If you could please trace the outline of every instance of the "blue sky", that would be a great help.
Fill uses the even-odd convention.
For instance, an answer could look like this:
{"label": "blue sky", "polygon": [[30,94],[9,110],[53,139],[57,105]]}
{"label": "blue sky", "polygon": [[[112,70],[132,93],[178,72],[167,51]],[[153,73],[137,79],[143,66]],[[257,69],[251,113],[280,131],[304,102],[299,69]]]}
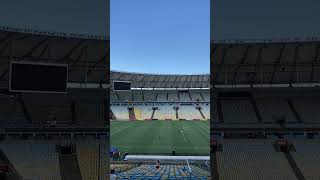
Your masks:
{"label": "blue sky", "polygon": [[210,67],[209,51],[210,33],[210,0],[111,0],[111,17],[110,21],[111,45],[111,70],[117,70],[135,72],[183,74],[188,74],[209,73]]}
{"label": "blue sky", "polygon": [[[141,72],[170,73],[202,73],[209,72],[209,48],[210,26],[210,11],[209,0],[111,0],[111,68],[116,70]],[[319,12],[320,0],[212,0],[212,38],[219,39],[267,38],[279,37],[306,36],[320,33]],[[108,34],[107,0],[57,0],[53,1],[45,0],[0,0],[0,25],[7,25],[16,27],[55,31],[59,31],[103,35]]]}

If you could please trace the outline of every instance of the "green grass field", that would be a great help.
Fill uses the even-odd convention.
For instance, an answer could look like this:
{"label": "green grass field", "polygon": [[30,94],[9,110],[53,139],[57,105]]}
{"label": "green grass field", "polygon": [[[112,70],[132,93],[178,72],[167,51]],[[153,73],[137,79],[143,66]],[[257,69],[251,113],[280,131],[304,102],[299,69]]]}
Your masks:
{"label": "green grass field", "polygon": [[210,148],[209,147],[210,132],[209,121],[111,121],[111,146],[116,147],[122,152],[127,152],[130,154],[170,154],[174,149],[177,155],[187,154],[190,155],[209,155]]}

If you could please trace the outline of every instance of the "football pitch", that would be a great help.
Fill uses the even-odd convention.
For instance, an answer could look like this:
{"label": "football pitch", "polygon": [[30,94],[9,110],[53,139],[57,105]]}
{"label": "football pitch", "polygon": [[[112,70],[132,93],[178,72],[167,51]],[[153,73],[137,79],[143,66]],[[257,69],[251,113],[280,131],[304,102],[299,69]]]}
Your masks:
{"label": "football pitch", "polygon": [[209,155],[210,147],[209,148],[210,130],[209,121],[172,121],[161,120],[157,121],[111,121],[111,146],[118,148],[120,152],[132,154],[153,154],[158,155],[162,154],[165,155],[170,154],[174,151],[176,151],[176,155]]}

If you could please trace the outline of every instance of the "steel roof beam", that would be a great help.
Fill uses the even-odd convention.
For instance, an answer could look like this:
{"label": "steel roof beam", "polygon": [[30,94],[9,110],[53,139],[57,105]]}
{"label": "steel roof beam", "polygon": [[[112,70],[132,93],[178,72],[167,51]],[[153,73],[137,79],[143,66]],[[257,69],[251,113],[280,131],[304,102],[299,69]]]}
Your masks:
{"label": "steel roof beam", "polygon": [[283,56],[283,53],[285,49],[286,45],[284,44],[282,44],[282,46],[280,50],[278,58],[276,59],[274,64],[273,71],[271,76],[270,83],[272,83],[274,79],[275,74],[277,70],[277,64],[281,65],[281,61]]}
{"label": "steel roof beam", "polygon": [[241,58],[240,65],[239,63],[235,69],[232,80],[232,83],[235,83],[236,82],[236,78],[238,73],[239,68],[240,70],[241,64],[245,64],[244,63],[247,58],[249,52],[250,46],[251,45],[247,45],[246,48],[245,52],[244,52],[242,57]]}
{"label": "steel roof beam", "polygon": [[[315,72],[317,61],[319,61],[320,59],[319,57],[320,53],[319,54],[320,49],[320,45],[318,44],[316,47],[315,54],[314,58],[312,62],[312,71],[310,75],[310,82],[313,82],[314,84],[315,78]],[[319,66],[318,68],[320,68]]]}
{"label": "steel roof beam", "polygon": [[84,44],[87,40],[81,39],[83,40],[81,40],[68,51],[64,57],[66,59],[70,59],[70,57],[74,52],[76,50]]}
{"label": "steel roof beam", "polygon": [[47,42],[52,38],[50,37],[46,37],[46,38],[42,40],[39,42],[34,46],[24,55],[22,56],[24,57],[28,57],[32,55],[32,53],[42,45]]}

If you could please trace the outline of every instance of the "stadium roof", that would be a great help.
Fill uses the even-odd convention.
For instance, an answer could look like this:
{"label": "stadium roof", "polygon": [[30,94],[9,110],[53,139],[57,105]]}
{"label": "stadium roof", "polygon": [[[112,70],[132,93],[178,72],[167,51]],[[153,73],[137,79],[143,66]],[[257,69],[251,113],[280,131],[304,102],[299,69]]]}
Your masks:
{"label": "stadium roof", "polygon": [[171,75],[165,74],[155,74],[137,73],[127,72],[111,71],[110,73],[110,77],[111,83],[114,81],[129,81],[132,83],[131,87],[134,88],[209,88],[210,86],[210,78],[209,74],[187,75],[169,74]]}
{"label": "stadium roof", "polygon": [[83,34],[75,33],[63,32],[59,32],[47,31],[30,29],[13,27],[7,26],[1,26],[0,24],[0,31],[14,32],[19,33],[26,33],[36,35],[40,35],[57,36],[71,38],[84,39],[88,39],[95,40],[93,39],[100,40],[108,40],[111,38],[108,36],[97,35]]}
{"label": "stadium roof", "polygon": [[48,32],[35,30],[15,28],[4,26],[0,26],[0,81],[3,88],[2,84],[6,85],[9,77],[9,62],[12,60],[19,61],[42,62],[55,63],[68,64],[69,74],[68,73],[69,82],[85,83],[106,82],[106,77],[109,67],[109,62],[106,61],[109,59],[109,37],[101,36],[96,36],[72,33],[54,32]]}
{"label": "stadium roof", "polygon": [[318,42],[310,38],[309,41],[281,41],[277,40],[268,42],[255,41],[235,42],[211,42],[211,72],[212,76],[211,83],[214,85],[231,85],[244,84],[248,85],[257,84],[287,84],[310,83],[320,83],[320,38]]}
{"label": "stadium roof", "polygon": [[[276,38],[278,37],[270,38],[259,39],[255,38],[249,39],[248,38],[244,39],[239,38],[235,39],[213,39],[212,38],[211,43],[224,43],[224,44],[228,43],[232,44],[239,43],[278,43],[297,42],[302,42],[300,43],[309,42],[313,42],[320,41],[320,34],[313,34],[315,35],[300,37],[296,37],[286,38],[288,37],[282,38]],[[213,38],[215,37],[210,37]]]}

